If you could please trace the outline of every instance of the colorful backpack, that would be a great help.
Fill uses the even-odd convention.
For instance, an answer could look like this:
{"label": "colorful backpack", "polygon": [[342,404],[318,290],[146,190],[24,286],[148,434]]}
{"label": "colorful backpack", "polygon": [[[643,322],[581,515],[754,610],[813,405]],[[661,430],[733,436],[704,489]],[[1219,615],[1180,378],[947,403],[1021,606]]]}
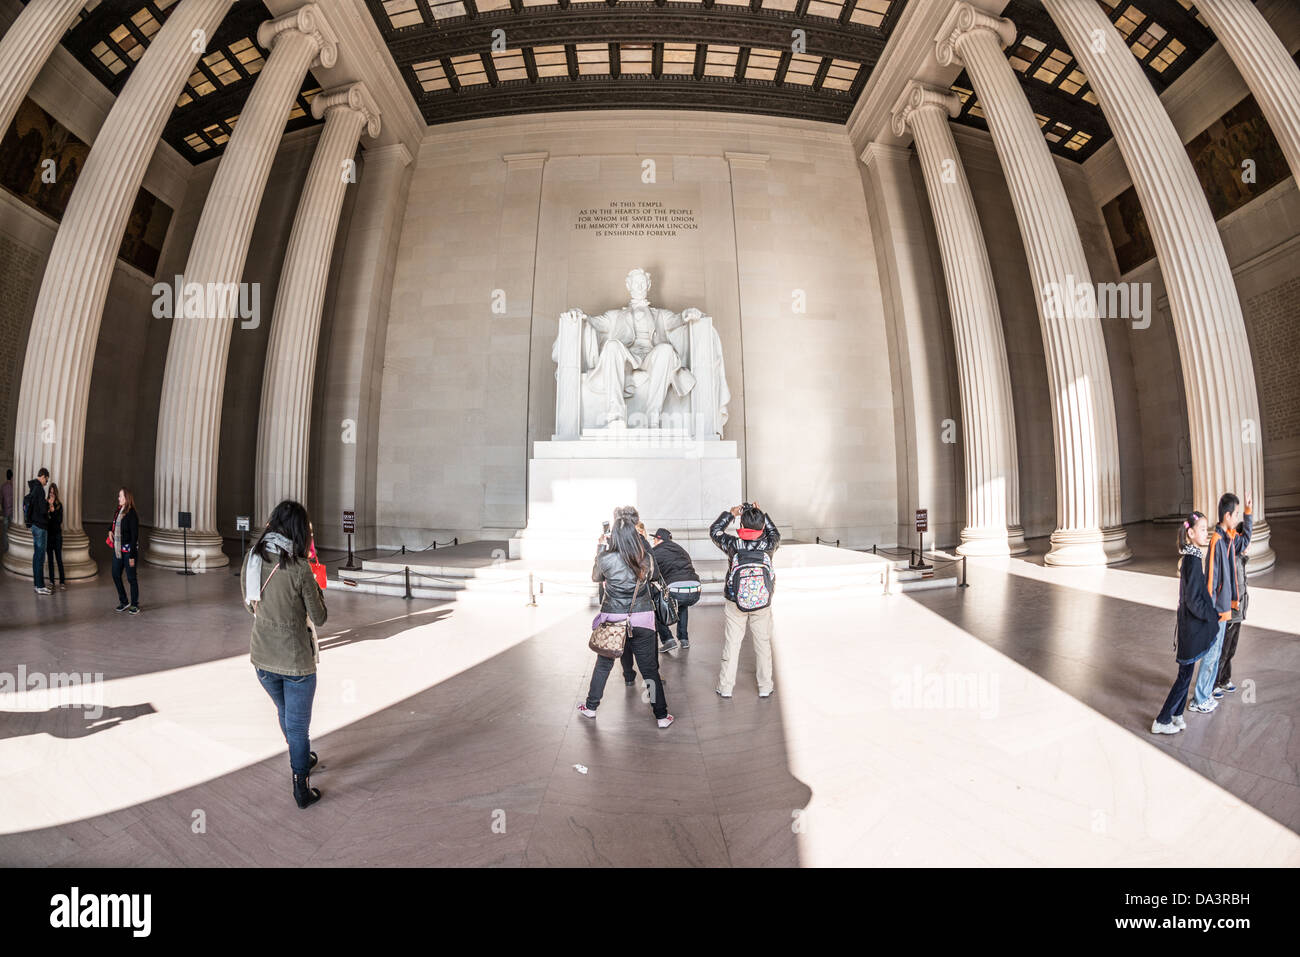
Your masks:
{"label": "colorful backpack", "polygon": [[738,609],[743,612],[757,611],[767,607],[771,604],[774,587],[774,576],[770,551],[743,548],[733,555],[728,574],[728,588]]}

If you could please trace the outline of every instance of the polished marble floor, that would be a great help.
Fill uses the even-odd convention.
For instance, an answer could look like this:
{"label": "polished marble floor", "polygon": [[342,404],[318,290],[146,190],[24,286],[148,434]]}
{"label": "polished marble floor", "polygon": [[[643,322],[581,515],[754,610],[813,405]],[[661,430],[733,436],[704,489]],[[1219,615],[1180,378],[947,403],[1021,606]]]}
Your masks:
{"label": "polished marble floor", "polygon": [[713,695],[721,643],[721,609],[695,610],[691,650],[662,660],[674,727],[657,730],[639,693],[614,676],[595,722],[576,714],[595,657],[584,648],[591,612],[577,595],[545,594],[533,608],[514,598],[481,594],[445,604],[330,591],[313,731],[324,801],[301,812],[289,796],[287,762],[271,707],[246,660],[249,622],[229,573],[186,578],[152,567],[142,571],[142,615],[117,615],[108,577],[42,599],[12,575],[0,579],[0,673],[101,672],[104,681],[63,698],[0,689],[0,863],[27,865],[977,865],[1049,864],[1186,866],[1300,864],[1300,645],[1294,632],[1300,617],[1300,520],[1272,522],[1282,566],[1252,579],[1252,607],[1237,659],[1243,692],[1172,738],[1150,736],[1149,724],[1173,677],[1171,642],[1175,581],[1169,526],[1133,526],[1136,560],[1114,569],[1043,568],[1040,558],[970,562],[970,588],[893,595],[777,594],[776,696],[756,698],[752,650],[745,646],[734,700]]}

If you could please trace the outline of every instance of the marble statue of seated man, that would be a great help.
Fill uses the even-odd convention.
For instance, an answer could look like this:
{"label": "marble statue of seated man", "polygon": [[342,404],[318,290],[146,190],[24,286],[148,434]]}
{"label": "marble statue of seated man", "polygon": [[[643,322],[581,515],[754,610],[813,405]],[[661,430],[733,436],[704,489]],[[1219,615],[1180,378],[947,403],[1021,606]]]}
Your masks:
{"label": "marble statue of seated man", "polygon": [[650,306],[647,297],[652,279],[644,269],[636,268],[627,273],[626,284],[631,299],[627,305],[596,316],[587,316],[578,308],[565,314],[582,322],[583,377],[584,395],[601,403],[603,425],[612,428],[626,427],[628,415],[628,400],[635,397],[651,428],[658,428],[669,388],[678,396],[688,395],[696,381],[669,334],[701,318],[701,311],[691,306],[679,314],[667,309]]}

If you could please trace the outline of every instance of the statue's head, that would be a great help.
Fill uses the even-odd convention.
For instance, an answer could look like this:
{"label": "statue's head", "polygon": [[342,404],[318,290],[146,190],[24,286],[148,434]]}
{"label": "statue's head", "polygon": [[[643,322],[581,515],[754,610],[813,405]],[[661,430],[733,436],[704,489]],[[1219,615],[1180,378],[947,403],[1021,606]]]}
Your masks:
{"label": "statue's head", "polygon": [[639,267],[631,270],[626,276],[626,286],[633,299],[645,299],[651,286],[651,278],[649,273]]}

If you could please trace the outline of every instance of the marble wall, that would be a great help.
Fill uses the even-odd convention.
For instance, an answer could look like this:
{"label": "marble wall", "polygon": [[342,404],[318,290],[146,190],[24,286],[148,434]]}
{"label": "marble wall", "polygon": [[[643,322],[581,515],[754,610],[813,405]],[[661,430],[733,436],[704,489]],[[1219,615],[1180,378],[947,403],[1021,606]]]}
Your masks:
{"label": "marble wall", "polygon": [[[746,491],[804,538],[819,534],[862,545],[896,539],[896,490],[892,400],[882,312],[866,209],[854,156],[842,130],[822,124],[691,113],[633,111],[547,115],[455,124],[430,130],[412,174],[389,312],[376,480],[380,543],[426,545],[431,538],[506,536],[526,523],[526,474],[532,441],[551,438],[554,412],[554,367],[549,358],[559,311],[575,305],[594,313],[626,302],[622,279],[628,268],[640,264],[654,274],[651,302],[676,309],[694,304],[714,318],[722,337],[732,400],[726,433],[742,447]],[[572,230],[577,211],[645,199],[693,211],[699,228],[673,237],[595,237]],[[653,183],[645,180],[645,160],[654,160]]]}

